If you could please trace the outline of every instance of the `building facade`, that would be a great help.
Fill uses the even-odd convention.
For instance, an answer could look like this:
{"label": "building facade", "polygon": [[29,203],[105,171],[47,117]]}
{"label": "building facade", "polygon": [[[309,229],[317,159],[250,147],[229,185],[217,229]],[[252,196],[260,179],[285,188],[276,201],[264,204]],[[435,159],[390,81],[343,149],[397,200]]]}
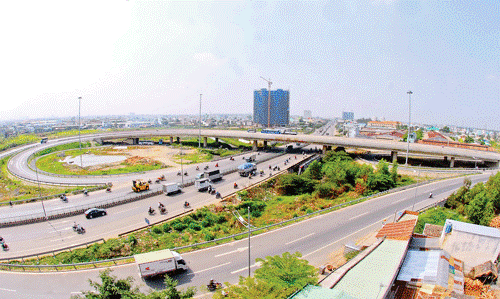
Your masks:
{"label": "building facade", "polygon": [[[271,90],[270,121],[270,126],[287,126],[289,123],[289,91],[280,89],[276,90]],[[259,90],[254,90],[254,112],[253,114],[254,118],[254,122],[260,124],[264,126],[268,126],[268,98],[269,94],[267,89],[263,89]]]}
{"label": "building facade", "polygon": [[354,113],[352,112],[343,112],[342,115],[342,119],[345,121],[353,121],[354,119]]}

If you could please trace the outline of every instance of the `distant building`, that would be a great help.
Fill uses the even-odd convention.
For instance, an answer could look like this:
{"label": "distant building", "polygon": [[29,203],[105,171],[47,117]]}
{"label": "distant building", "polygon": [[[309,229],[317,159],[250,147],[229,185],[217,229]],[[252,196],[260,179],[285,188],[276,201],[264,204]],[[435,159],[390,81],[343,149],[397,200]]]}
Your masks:
{"label": "distant building", "polygon": [[401,126],[401,122],[397,121],[370,121],[369,123],[368,121],[367,127],[378,128],[382,128],[397,129]]}
{"label": "distant building", "polygon": [[345,121],[353,121],[354,119],[354,112],[343,112],[342,115],[342,119]]}
{"label": "distant building", "polygon": [[309,110],[304,110],[304,118],[312,118],[312,112]]}
{"label": "distant building", "polygon": [[[271,91],[270,120],[270,126],[287,126],[289,123],[289,91],[280,89]],[[268,99],[269,93],[267,89],[263,89],[259,90],[254,90],[254,111],[253,118],[254,122],[260,124],[264,126],[268,126]]]}

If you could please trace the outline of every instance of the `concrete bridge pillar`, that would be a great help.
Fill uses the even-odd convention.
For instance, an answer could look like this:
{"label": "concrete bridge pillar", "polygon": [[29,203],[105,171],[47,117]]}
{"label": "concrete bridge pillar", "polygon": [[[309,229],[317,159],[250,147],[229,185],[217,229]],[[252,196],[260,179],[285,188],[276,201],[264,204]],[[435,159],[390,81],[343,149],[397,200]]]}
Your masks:
{"label": "concrete bridge pillar", "polygon": [[396,163],[397,161],[397,153],[399,152],[395,151],[391,151],[391,159],[392,163]]}
{"label": "concrete bridge pillar", "polygon": [[172,140],[174,140],[172,136],[170,136],[170,144],[173,144],[174,141]]}
{"label": "concrete bridge pillar", "polygon": [[208,137],[203,137],[203,147],[206,148],[208,144]]}
{"label": "concrete bridge pillar", "polygon": [[328,149],[327,145],[323,145],[322,148],[322,154],[326,154],[326,153]]}
{"label": "concrete bridge pillar", "polygon": [[139,138],[132,138],[132,144],[134,145],[138,145],[139,143]]}
{"label": "concrete bridge pillar", "polygon": [[217,137],[215,137],[215,142],[217,146],[219,143],[219,138]]}
{"label": "concrete bridge pillar", "polygon": [[448,157],[446,156],[444,156],[444,162],[447,162],[448,161]]}
{"label": "concrete bridge pillar", "polygon": [[451,157],[450,162],[450,168],[453,168],[455,163],[455,157]]}
{"label": "concrete bridge pillar", "polygon": [[180,143],[180,137],[176,137],[176,142],[179,143]]}
{"label": "concrete bridge pillar", "polygon": [[268,144],[267,140],[264,140],[263,143],[264,150],[265,149],[267,148],[267,144]]}
{"label": "concrete bridge pillar", "polygon": [[253,140],[253,151],[257,151],[258,149],[258,141],[257,140]]}

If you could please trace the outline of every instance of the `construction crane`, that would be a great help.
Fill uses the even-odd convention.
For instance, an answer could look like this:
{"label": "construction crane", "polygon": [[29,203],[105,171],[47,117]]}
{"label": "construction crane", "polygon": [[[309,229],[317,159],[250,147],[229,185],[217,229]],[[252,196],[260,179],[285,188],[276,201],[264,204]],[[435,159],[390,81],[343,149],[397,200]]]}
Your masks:
{"label": "construction crane", "polygon": [[267,82],[268,82],[269,86],[268,93],[268,123],[267,127],[271,127],[270,123],[270,119],[271,101],[271,88],[272,82],[270,81],[271,79],[268,80],[261,76],[261,78]]}

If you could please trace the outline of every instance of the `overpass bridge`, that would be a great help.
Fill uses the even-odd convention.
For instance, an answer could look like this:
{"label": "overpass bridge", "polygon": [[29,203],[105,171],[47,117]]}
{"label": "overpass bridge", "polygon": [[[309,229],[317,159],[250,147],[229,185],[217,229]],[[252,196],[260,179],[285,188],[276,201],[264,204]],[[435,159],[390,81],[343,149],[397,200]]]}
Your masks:
{"label": "overpass bridge", "polygon": [[[205,148],[209,137],[215,138],[216,142],[221,138],[231,138],[251,140],[255,150],[259,141],[263,141],[265,148],[268,142],[273,141],[289,143],[303,143],[316,144],[322,146],[323,152],[334,147],[340,147],[357,149],[376,150],[385,150],[390,151],[393,161],[397,158],[398,152],[406,153],[408,143],[386,140],[324,136],[299,134],[295,135],[279,134],[268,134],[257,132],[251,132],[236,130],[219,130],[175,129],[159,129],[155,130],[145,130],[118,132],[114,132],[99,134],[98,141],[122,138],[132,139],[133,144],[138,144],[140,138],[148,138],[154,136],[170,136],[170,143],[179,142],[181,136],[198,137],[200,134],[203,139],[202,142]],[[495,152],[422,144],[415,143],[411,143],[409,147],[409,153],[424,154],[441,156],[450,161],[450,167],[454,166],[455,158],[461,158],[485,161],[495,167],[498,167],[500,159],[500,154]]]}

